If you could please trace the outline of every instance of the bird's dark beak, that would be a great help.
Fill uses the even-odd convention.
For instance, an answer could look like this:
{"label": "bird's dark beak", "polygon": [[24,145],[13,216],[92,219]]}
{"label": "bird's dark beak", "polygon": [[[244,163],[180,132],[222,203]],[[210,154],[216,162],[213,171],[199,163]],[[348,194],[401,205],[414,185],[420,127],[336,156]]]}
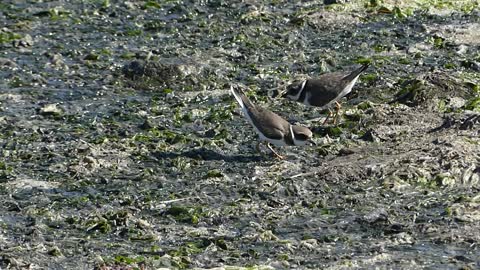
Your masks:
{"label": "bird's dark beak", "polygon": [[308,142],[312,145],[316,145],[314,146],[318,145],[312,140],[314,139],[309,139]]}

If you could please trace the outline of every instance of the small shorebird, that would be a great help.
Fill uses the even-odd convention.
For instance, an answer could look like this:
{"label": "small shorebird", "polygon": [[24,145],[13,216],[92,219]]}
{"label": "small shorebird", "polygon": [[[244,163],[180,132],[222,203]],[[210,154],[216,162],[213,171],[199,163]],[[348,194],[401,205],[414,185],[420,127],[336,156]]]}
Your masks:
{"label": "small shorebird", "polygon": [[335,102],[336,110],[334,118],[334,124],[336,123],[336,119],[340,110],[341,106],[338,100],[350,93],[361,73],[368,68],[369,64],[364,64],[359,68],[350,72],[346,72],[342,71],[322,74],[318,78],[305,80],[300,82],[296,82],[288,86],[287,87],[287,91],[281,96],[307,105],[318,107],[322,109],[328,108],[329,114],[323,123],[324,125],[333,114],[329,107]]}
{"label": "small shorebird", "polygon": [[306,127],[291,124],[280,116],[270,111],[252,103],[242,91],[231,86],[231,91],[242,109],[243,112],[248,121],[254,128],[256,132],[259,136],[260,140],[257,144],[256,148],[260,153],[260,143],[263,141],[267,143],[267,146],[277,158],[283,159],[284,157],[280,155],[272,148],[270,144],[281,146],[291,145],[300,146],[310,143],[316,145],[312,138],[313,135],[311,130]]}

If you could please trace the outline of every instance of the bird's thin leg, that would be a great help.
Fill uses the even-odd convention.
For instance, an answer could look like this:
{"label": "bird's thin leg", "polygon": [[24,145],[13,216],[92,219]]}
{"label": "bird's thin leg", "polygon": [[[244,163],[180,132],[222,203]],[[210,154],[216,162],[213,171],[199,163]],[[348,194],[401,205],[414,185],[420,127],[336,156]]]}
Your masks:
{"label": "bird's thin leg", "polygon": [[322,124],[323,125],[325,125],[330,117],[331,117],[333,113],[332,112],[329,108],[328,110],[328,115]]}
{"label": "bird's thin leg", "polygon": [[270,144],[271,143],[267,143],[268,148],[269,148],[276,157],[280,159],[283,159],[286,158],[280,155],[274,150]]}
{"label": "bird's thin leg", "polygon": [[335,108],[336,106],[335,113],[333,123],[334,124],[336,124],[337,118],[339,114],[341,108],[341,104],[337,101],[335,101],[336,105]]}

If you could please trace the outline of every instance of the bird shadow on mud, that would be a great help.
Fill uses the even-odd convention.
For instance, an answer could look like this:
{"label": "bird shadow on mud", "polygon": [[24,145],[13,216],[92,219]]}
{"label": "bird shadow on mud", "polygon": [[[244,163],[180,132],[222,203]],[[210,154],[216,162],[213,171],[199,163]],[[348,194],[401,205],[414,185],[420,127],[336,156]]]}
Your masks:
{"label": "bird shadow on mud", "polygon": [[269,160],[268,157],[263,156],[259,154],[255,155],[239,155],[231,154],[233,155],[228,155],[221,153],[208,149],[202,148],[179,152],[161,152],[159,151],[152,154],[158,159],[173,159],[179,157],[186,157],[194,159],[199,159],[208,161],[217,160],[222,160],[226,162],[240,162],[244,163],[265,161]]}

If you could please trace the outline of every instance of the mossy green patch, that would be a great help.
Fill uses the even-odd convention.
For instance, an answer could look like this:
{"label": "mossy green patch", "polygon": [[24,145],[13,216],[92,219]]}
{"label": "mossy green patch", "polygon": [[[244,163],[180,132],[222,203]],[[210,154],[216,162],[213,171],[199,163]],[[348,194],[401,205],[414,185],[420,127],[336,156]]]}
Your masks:
{"label": "mossy green patch", "polygon": [[9,43],[15,40],[21,39],[22,37],[20,34],[11,32],[4,32],[0,31],[0,44],[7,43]]}
{"label": "mossy green patch", "polygon": [[467,110],[479,111],[480,113],[480,97],[474,97],[467,101],[467,102],[464,107]]}
{"label": "mossy green patch", "polygon": [[428,42],[434,46],[435,48],[440,49],[444,48],[445,46],[445,39],[443,37],[433,36],[435,37],[430,37],[427,39],[427,43]]}
{"label": "mossy green patch", "polygon": [[170,206],[165,212],[166,215],[170,215],[174,217],[176,221],[193,224],[197,224],[199,221],[203,212],[202,208],[200,207],[183,206],[181,205],[175,204]]}
{"label": "mossy green patch", "polygon": [[209,170],[205,176],[205,178],[215,178],[222,177],[224,176],[222,172],[219,170],[215,169],[213,170]]}
{"label": "mossy green patch", "polygon": [[353,62],[360,64],[370,64],[372,61],[372,59],[363,57],[359,57]]}
{"label": "mossy green patch", "polygon": [[54,247],[47,252],[49,255],[57,257],[62,256],[62,254],[61,250],[57,247]]}
{"label": "mossy green patch", "polygon": [[378,78],[377,74],[373,74],[373,73],[371,74],[366,74],[361,77],[361,80],[365,82],[370,84],[371,83],[377,80]]}
{"label": "mossy green patch", "polygon": [[222,107],[214,106],[216,107],[211,107],[207,116],[205,120],[211,123],[219,123],[224,121],[233,119],[232,111],[234,107],[234,106],[233,102],[230,106]]}
{"label": "mossy green patch", "polygon": [[159,9],[163,6],[162,5],[156,1],[150,0],[145,3],[144,3],[143,7],[144,9],[148,9],[152,8]]}
{"label": "mossy green patch", "polygon": [[453,69],[457,67],[458,66],[454,63],[445,63],[444,66],[444,68],[449,69]]}
{"label": "mossy green patch", "polygon": [[5,161],[0,161],[0,179],[6,179],[13,174],[14,170],[12,166],[7,165]]}

